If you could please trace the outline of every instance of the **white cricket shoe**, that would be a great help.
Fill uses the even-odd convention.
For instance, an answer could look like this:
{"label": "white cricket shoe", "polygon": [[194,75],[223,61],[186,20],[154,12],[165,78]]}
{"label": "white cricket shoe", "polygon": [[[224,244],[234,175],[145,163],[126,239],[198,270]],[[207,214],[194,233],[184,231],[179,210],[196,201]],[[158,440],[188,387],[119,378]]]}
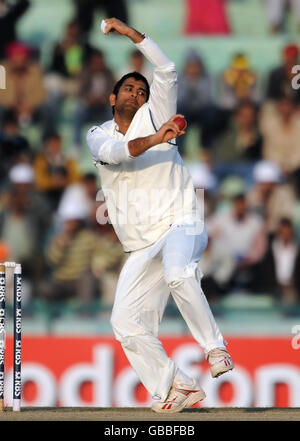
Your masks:
{"label": "white cricket shoe", "polygon": [[222,348],[215,348],[208,353],[207,359],[210,365],[210,369],[212,377],[215,378],[233,369],[234,368],[234,364],[229,354],[226,349]]}
{"label": "white cricket shoe", "polygon": [[152,405],[152,410],[158,413],[177,413],[181,411],[185,408],[190,407],[199,401],[202,401],[206,396],[206,395],[202,388],[198,385],[196,385],[196,381],[194,379],[194,387],[189,386],[185,389],[177,387],[174,383],[170,390],[169,394],[165,401],[154,401]]}

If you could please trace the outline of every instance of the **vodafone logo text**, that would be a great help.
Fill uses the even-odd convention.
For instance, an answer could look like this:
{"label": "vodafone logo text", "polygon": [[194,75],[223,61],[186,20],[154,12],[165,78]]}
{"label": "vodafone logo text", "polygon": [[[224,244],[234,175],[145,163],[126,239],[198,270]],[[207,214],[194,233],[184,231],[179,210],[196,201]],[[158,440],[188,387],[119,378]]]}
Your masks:
{"label": "vodafone logo text", "polygon": [[[23,343],[24,348],[22,358],[23,406],[68,406],[123,407],[150,406],[152,399],[139,382],[136,375],[129,365],[120,345],[112,338],[87,337],[83,338],[25,337]],[[289,337],[283,338],[231,338],[227,336],[231,353],[235,362],[235,370],[217,379],[212,379],[202,351],[192,339],[187,337],[161,339],[168,354],[188,373],[199,378],[207,396],[201,404],[202,407],[219,407],[223,406],[238,407],[271,407],[275,406],[290,407],[300,407],[300,362],[297,351],[292,350]],[[7,376],[6,389],[7,404],[11,405],[9,392],[12,386],[12,373],[11,368]]]}

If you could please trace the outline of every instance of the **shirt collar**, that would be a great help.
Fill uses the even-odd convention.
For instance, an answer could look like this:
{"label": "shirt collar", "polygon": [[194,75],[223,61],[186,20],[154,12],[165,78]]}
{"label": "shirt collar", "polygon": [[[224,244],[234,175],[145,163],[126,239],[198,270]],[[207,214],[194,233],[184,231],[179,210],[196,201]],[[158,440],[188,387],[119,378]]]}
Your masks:
{"label": "shirt collar", "polygon": [[119,127],[115,120],[113,119],[114,130],[124,136],[122,132],[119,130]]}

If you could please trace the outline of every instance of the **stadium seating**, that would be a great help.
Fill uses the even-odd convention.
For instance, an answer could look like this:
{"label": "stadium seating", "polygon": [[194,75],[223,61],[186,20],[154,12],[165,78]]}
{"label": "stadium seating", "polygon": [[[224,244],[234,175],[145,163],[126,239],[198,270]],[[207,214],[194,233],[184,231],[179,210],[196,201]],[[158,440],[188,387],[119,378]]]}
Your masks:
{"label": "stadium seating", "polygon": [[[192,47],[198,50],[201,54],[210,71],[216,78],[225,68],[234,53],[243,52],[249,56],[252,66],[260,75],[261,81],[265,81],[267,73],[280,62],[281,48],[290,41],[300,44],[300,35],[295,33],[295,25],[292,17],[289,17],[288,26],[290,33],[272,36],[268,32],[265,12],[261,0],[228,0],[228,9],[233,35],[223,37],[193,36],[183,35],[183,24],[185,15],[184,0],[128,0],[130,24],[153,38],[176,64],[178,71],[182,68],[186,51]],[[60,39],[65,26],[73,16],[72,0],[31,0],[30,10],[19,22],[18,27],[20,38],[32,46],[39,49],[42,66],[46,71],[54,43]],[[276,306],[269,296],[256,296],[243,296],[227,297],[216,312],[233,322],[235,317],[240,325],[247,315],[264,313],[266,318],[275,323],[279,313]],[[94,46],[102,49],[113,71],[118,73],[127,63],[127,58],[132,46],[128,40],[118,36],[105,37],[100,31],[99,23],[105,14],[97,12],[89,42]],[[55,321],[56,315],[56,305],[50,308],[42,302],[31,303],[31,309],[27,313],[36,316],[36,326],[46,318],[46,323],[59,332],[60,323]],[[71,119],[74,103],[71,98],[64,103],[59,128],[64,140],[64,148],[69,152],[72,146]],[[197,134],[192,128],[188,134],[187,159],[191,158],[198,147]],[[82,146],[80,165],[82,171],[87,172],[94,169],[86,146]],[[30,126],[25,134],[33,146],[38,146],[40,133],[37,128]],[[76,305],[68,304],[63,314],[65,319],[77,314]],[[182,323],[178,321],[172,332],[181,331]],[[89,323],[94,331],[105,332],[104,328],[95,328],[95,323]],[[216,96],[219,91],[215,88]],[[91,329],[86,327],[87,332]]]}

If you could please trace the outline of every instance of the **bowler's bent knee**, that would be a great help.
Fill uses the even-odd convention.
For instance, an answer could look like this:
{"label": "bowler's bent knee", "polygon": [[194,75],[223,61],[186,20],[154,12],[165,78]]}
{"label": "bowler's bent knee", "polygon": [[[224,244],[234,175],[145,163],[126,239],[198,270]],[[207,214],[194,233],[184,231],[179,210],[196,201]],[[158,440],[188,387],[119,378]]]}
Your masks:
{"label": "bowler's bent knee", "polygon": [[196,281],[200,283],[202,277],[202,273],[197,263],[192,263],[184,267],[172,267],[164,271],[164,278],[167,284],[170,289],[175,288],[183,284],[187,278],[192,278],[196,280]]}

